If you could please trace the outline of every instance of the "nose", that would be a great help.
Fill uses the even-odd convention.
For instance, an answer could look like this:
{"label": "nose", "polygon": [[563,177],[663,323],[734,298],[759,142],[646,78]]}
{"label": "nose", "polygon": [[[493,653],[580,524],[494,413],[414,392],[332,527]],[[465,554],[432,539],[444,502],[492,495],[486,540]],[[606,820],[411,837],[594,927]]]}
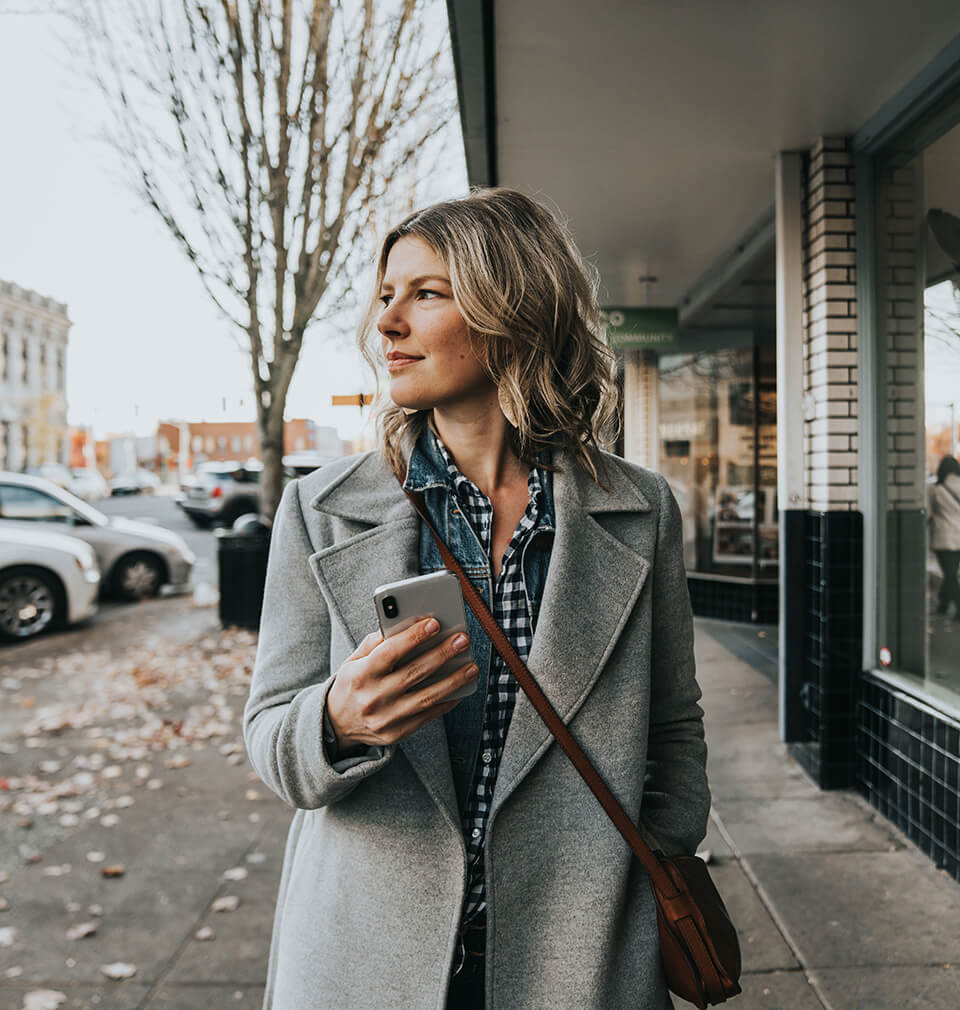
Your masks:
{"label": "nose", "polygon": [[383,337],[395,339],[401,338],[409,334],[409,326],[406,320],[405,315],[397,299],[394,299],[384,307],[377,320],[377,328]]}

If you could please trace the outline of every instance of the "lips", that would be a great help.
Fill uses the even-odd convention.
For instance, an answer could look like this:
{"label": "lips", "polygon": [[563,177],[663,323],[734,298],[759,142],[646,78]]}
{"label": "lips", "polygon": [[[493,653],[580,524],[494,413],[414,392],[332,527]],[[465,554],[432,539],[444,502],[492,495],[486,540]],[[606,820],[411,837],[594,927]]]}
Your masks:
{"label": "lips", "polygon": [[387,367],[389,371],[394,371],[405,367],[423,359],[420,357],[403,354],[399,352],[390,352],[387,356]]}

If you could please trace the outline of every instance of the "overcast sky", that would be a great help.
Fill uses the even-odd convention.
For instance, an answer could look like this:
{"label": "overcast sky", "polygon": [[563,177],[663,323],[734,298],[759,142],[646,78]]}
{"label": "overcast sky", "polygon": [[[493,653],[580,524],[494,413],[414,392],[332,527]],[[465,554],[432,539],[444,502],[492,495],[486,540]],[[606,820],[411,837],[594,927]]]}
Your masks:
{"label": "overcast sky", "polygon": [[[72,322],[67,363],[68,418],[71,424],[92,425],[98,437],[113,432],[153,433],[159,418],[182,417],[191,420],[253,420],[254,412],[249,363],[227,323],[217,314],[191,268],[160,223],[125,185],[123,172],[112,151],[96,139],[106,111],[94,88],[78,85],[79,76],[58,36],[63,28],[52,14],[11,14],[38,5],[27,0],[0,0],[0,218],[0,277],[67,303]],[[355,437],[361,426],[359,409],[330,406],[331,394],[370,391],[371,382],[348,333],[336,344],[317,335],[307,341],[287,401],[287,417],[305,417],[339,428],[343,437]],[[461,193],[467,189],[458,129],[454,131],[453,171],[438,181],[434,200]]]}

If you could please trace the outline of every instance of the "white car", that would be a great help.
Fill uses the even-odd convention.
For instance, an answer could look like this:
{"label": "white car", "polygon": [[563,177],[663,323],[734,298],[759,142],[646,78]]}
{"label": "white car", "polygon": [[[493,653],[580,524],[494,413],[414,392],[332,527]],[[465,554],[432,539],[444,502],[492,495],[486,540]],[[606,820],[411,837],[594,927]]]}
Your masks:
{"label": "white car", "polygon": [[7,640],[24,640],[49,629],[83,620],[96,614],[100,575],[93,549],[76,538],[54,533],[10,527],[0,524],[0,638]]}
{"label": "white car", "polygon": [[88,502],[93,502],[109,496],[110,491],[106,481],[99,471],[94,468],[74,468],[71,472],[71,476],[67,490]]}
{"label": "white car", "polygon": [[103,592],[126,599],[138,599],[156,595],[165,584],[175,592],[187,588],[196,557],[181,536],[152,524],[120,518],[110,518],[91,505],[48,481],[22,474],[0,472],[0,529],[15,528],[36,529],[70,535],[86,542],[94,549],[103,578]]}

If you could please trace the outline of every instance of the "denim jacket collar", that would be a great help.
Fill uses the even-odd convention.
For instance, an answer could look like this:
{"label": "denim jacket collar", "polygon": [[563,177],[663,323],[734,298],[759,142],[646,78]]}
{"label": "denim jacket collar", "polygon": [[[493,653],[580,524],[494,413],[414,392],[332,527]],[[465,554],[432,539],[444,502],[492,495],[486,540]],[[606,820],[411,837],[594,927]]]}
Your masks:
{"label": "denim jacket collar", "polygon": [[[455,491],[440,444],[439,437],[429,424],[418,439],[411,453],[403,488],[407,490],[423,492],[430,488],[449,487],[455,496]],[[547,472],[538,467],[541,487],[543,491],[543,504],[540,526],[554,527],[554,510],[552,484]],[[540,462],[548,462],[550,456],[545,452],[537,455]]]}

